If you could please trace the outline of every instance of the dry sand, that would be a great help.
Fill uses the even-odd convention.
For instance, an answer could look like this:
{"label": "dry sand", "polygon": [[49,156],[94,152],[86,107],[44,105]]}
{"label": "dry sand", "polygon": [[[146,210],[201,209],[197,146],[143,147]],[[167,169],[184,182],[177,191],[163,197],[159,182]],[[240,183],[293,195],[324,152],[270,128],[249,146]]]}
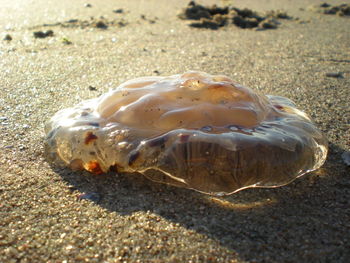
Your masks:
{"label": "dry sand", "polygon": [[[236,0],[233,5],[261,11],[282,8],[298,20],[284,20],[278,29],[261,31],[240,29],[232,25],[216,30],[190,28],[175,15],[188,1],[147,0],[143,1],[89,1],[92,7],[84,7],[85,0],[67,1],[10,1],[0,0],[0,130],[0,262],[350,262],[350,180],[349,169],[341,160],[342,151],[349,150],[350,46],[350,18],[320,14],[307,10],[308,5],[322,1]],[[119,175],[91,176],[86,173],[54,168],[46,163],[43,154],[44,123],[58,110],[75,104],[83,99],[95,97],[131,78],[147,75],[164,75],[180,73],[190,69],[229,75],[238,82],[271,94],[286,96],[292,99],[312,117],[329,139],[330,146],[329,157],[323,168],[299,179],[287,186],[274,189],[255,189],[245,190],[227,198],[215,198],[188,190],[153,183],[138,175]],[[36,40],[32,33],[39,30],[54,30],[54,36]],[[81,193],[97,192],[100,200],[77,200]],[[109,26],[106,30],[93,27],[101,15]],[[89,21],[82,27],[77,21],[68,27],[56,23],[70,20]],[[325,74],[342,72],[343,78],[330,77]],[[9,33],[13,41],[1,40]],[[202,0],[203,5],[216,2]],[[333,5],[344,1],[328,1]],[[123,13],[111,12],[123,8]]]}

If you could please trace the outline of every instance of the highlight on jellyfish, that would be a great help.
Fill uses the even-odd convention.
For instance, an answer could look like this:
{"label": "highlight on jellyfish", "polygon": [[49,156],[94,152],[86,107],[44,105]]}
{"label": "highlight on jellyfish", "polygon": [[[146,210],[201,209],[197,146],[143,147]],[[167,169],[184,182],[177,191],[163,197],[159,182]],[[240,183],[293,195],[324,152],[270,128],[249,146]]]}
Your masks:
{"label": "highlight on jellyfish", "polygon": [[57,164],[63,164],[75,170],[84,169],[95,174],[105,173],[111,170],[120,173],[140,173],[154,181],[191,189],[214,195],[229,195],[245,188],[258,187],[275,187],[284,185],[305,174],[322,166],[327,156],[327,141],[306,114],[297,108],[291,100],[280,96],[264,95],[238,84],[228,77],[220,75],[211,75],[201,72],[191,71],[183,74],[164,77],[145,77],[128,81],[98,98],[87,100],[74,107],[58,111],[46,125],[46,152],[48,159]]}

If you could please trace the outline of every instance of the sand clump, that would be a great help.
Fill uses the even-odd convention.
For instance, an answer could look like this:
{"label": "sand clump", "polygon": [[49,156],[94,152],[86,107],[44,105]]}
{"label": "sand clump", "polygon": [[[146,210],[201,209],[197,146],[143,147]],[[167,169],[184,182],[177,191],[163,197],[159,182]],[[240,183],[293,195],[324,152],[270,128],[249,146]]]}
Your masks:
{"label": "sand clump", "polygon": [[185,20],[197,20],[194,22],[189,23],[189,26],[199,28],[204,28],[215,29],[232,24],[241,28],[275,29],[280,25],[279,19],[292,19],[285,11],[277,10],[268,11],[264,14],[261,14],[248,8],[240,9],[236,7],[229,6],[221,7],[214,5],[210,7],[201,5],[193,1],[191,1],[178,15],[179,18]]}
{"label": "sand clump", "polygon": [[309,10],[320,13],[325,14],[343,16],[350,16],[350,4],[345,4],[335,5],[333,6],[327,3],[322,3],[324,4],[309,7]]}

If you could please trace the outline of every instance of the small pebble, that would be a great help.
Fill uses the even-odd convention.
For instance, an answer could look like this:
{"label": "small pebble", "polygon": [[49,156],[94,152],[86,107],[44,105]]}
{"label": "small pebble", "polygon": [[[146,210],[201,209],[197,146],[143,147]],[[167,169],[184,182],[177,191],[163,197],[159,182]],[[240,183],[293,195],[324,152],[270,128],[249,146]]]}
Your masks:
{"label": "small pebble", "polygon": [[48,30],[44,32],[42,31],[37,31],[33,32],[34,37],[37,38],[42,38],[51,37],[55,34],[54,33],[52,30]]}
{"label": "small pebble", "polygon": [[326,3],[324,3],[319,6],[325,8],[330,7],[330,4]]}
{"label": "small pebble", "polygon": [[89,8],[93,7],[92,6],[90,3],[86,3],[85,2],[84,7]]}
{"label": "small pebble", "polygon": [[341,72],[328,72],[330,73],[326,73],[326,77],[339,78],[344,78],[343,73]]}
{"label": "small pebble", "polygon": [[96,28],[105,29],[109,28],[107,27],[109,26],[105,25],[107,24],[102,21],[98,21],[95,25]]}
{"label": "small pebble", "polygon": [[88,87],[90,91],[96,91],[98,89],[95,87],[90,85],[89,87]]}
{"label": "small pebble", "polygon": [[2,39],[6,41],[11,41],[12,40],[12,36],[10,34],[6,34],[4,38]]}
{"label": "small pebble", "polygon": [[89,200],[94,202],[98,202],[101,198],[100,194],[99,194],[95,192],[91,192],[89,193],[85,193],[81,194],[78,196],[78,200]]}
{"label": "small pebble", "polygon": [[68,23],[76,23],[80,20],[76,19],[71,19],[66,22]]}
{"label": "small pebble", "polygon": [[115,13],[124,13],[124,10],[120,8],[121,9],[116,9],[112,11]]}
{"label": "small pebble", "polygon": [[350,166],[350,151],[346,151],[342,154],[342,158],[344,162],[347,166]]}

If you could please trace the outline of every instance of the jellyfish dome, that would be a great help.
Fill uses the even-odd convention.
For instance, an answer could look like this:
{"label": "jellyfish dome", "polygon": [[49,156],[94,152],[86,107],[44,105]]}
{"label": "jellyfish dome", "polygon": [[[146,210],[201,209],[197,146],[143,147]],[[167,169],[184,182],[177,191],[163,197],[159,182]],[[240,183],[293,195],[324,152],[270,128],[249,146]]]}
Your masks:
{"label": "jellyfish dome", "polygon": [[325,138],[305,113],[298,109],[292,101],[284,97],[261,94],[238,84],[228,77],[219,75],[211,75],[201,72],[190,71],[183,74],[166,77],[149,77],[139,78],[125,82],[115,89],[97,98],[84,101],[77,106],[59,111],[51,119],[46,126],[46,151],[48,159],[75,169],[84,169],[97,175],[112,170],[121,173],[140,173],[154,181],[192,189],[208,194],[219,195],[227,195],[249,187],[273,187],[285,185],[304,174],[319,168],[325,161],[327,153],[327,142]]}

